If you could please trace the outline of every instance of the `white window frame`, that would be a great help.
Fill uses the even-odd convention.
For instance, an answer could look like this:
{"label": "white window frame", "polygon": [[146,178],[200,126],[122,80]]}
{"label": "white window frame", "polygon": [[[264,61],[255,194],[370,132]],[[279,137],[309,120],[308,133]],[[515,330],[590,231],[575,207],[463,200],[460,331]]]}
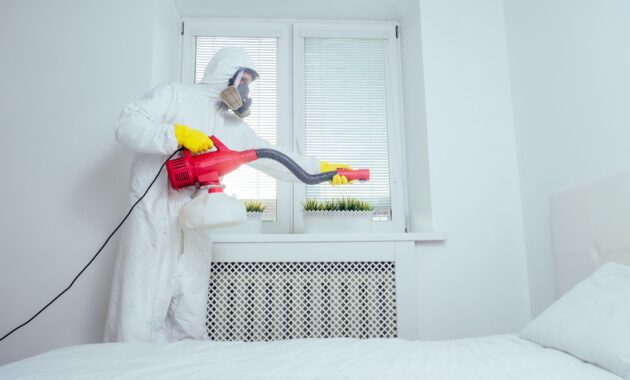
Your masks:
{"label": "white window frame", "polygon": [[[405,154],[402,136],[402,104],[400,76],[399,44],[395,34],[397,23],[316,23],[293,23],[293,57],[294,67],[293,72],[294,94],[293,119],[296,150],[302,154],[305,143],[305,93],[304,62],[304,38],[311,37],[352,38],[381,38],[386,40],[387,78],[389,85],[387,90],[388,102],[388,118],[390,193],[392,212],[392,220],[387,222],[372,222],[372,232],[406,232],[406,226],[405,161]],[[305,184],[296,184],[294,188],[294,204],[299,205],[305,200],[306,194]],[[301,210],[297,205],[294,209],[294,228],[296,232],[303,232],[303,219]]]}
{"label": "white window frame", "polygon": [[[277,145],[283,149],[303,154],[305,145],[304,104],[304,71],[298,68],[304,67],[304,37],[373,38],[386,38],[386,62],[388,81],[388,125],[390,164],[390,194],[392,210],[392,221],[373,223],[373,232],[406,232],[408,222],[407,207],[405,150],[403,124],[402,94],[399,41],[395,34],[397,23],[391,22],[307,22],[286,20],[265,22],[245,20],[185,20],[182,48],[181,81],[185,83],[194,83],[195,49],[195,40],[197,36],[243,37],[278,37],[278,111]],[[277,181],[277,222],[263,222],[263,233],[299,233],[303,231],[303,221],[301,206],[306,194],[305,185],[285,183]]]}

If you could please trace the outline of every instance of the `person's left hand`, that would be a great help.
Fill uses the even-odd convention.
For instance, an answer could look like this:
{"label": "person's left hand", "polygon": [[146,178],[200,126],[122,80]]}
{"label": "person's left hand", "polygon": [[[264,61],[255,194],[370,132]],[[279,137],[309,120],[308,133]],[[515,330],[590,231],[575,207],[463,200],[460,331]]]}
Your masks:
{"label": "person's left hand", "polygon": [[[320,172],[326,172],[335,171],[338,169],[343,169],[352,170],[351,166],[346,164],[329,163],[326,161],[320,161]],[[347,177],[341,175],[335,174],[332,179],[329,183],[334,186],[339,185],[344,185],[351,184],[353,181],[348,181]]]}
{"label": "person's left hand", "polygon": [[175,124],[174,129],[175,137],[179,145],[187,149],[192,153],[197,153],[211,149],[213,146],[213,141],[204,133],[198,130],[179,124]]}

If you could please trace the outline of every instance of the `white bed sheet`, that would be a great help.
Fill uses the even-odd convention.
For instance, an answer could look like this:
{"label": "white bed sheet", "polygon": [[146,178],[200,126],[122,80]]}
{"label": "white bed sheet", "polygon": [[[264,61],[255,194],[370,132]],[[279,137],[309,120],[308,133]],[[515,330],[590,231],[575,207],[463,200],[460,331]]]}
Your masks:
{"label": "white bed sheet", "polygon": [[620,380],[617,376],[559,351],[544,348],[534,343],[520,339],[514,334],[437,342],[414,342],[395,339],[391,340],[320,339],[252,343],[185,341],[175,343],[153,344],[116,343],[75,346],[51,351],[35,357],[8,364],[0,368],[0,379],[225,379],[408,379],[439,380],[462,379],[505,380],[509,379],[546,380]]}

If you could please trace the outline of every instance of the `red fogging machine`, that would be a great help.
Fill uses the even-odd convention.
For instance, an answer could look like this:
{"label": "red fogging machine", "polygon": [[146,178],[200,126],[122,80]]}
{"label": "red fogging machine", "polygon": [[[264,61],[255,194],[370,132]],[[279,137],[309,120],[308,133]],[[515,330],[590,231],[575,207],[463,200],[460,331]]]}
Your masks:
{"label": "red fogging machine", "polygon": [[191,202],[182,209],[179,220],[180,226],[184,230],[221,227],[241,223],[246,221],[245,207],[243,203],[223,193],[223,187],[220,182],[220,178],[235,170],[243,164],[262,158],[270,159],[278,162],[284,166],[297,178],[303,183],[311,185],[329,181],[336,175],[344,176],[349,180],[367,181],[371,177],[368,169],[349,170],[345,169],[313,174],[307,172],[288,156],[276,150],[264,148],[239,151],[229,150],[216,136],[210,136],[216,150],[196,155],[192,155],[187,149],[183,149],[183,156],[169,160],[166,165],[169,181],[174,190],[197,185],[203,188],[207,187],[208,191],[200,191]]}

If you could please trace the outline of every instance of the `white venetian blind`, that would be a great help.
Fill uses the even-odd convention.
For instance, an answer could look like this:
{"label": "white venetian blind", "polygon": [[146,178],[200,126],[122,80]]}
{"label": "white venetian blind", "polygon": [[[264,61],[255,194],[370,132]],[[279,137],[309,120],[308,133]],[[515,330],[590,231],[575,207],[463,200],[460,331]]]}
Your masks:
{"label": "white venetian blind", "polygon": [[[253,61],[260,76],[250,96],[253,100],[251,108],[251,113],[245,120],[259,136],[274,144],[276,143],[278,74],[278,45],[277,38],[235,37],[214,37],[198,36],[196,40],[195,79],[196,84],[202,79],[207,64],[218,50],[227,46],[235,46],[243,48]],[[266,220],[276,220],[276,180],[267,175],[247,166],[243,166],[237,170],[227,175],[223,180],[226,194],[235,195],[240,199],[250,199],[262,201],[267,206],[262,218]]]}
{"label": "white venetian blind", "polygon": [[374,205],[378,220],[390,220],[391,210],[388,135],[388,103],[386,55],[386,40],[366,38],[305,38],[304,45],[305,79],[305,146],[307,154],[330,162],[350,164],[354,168],[369,168],[371,172],[371,181],[350,186],[333,187],[326,184],[307,187],[306,198],[326,199],[353,197],[369,201]]}

